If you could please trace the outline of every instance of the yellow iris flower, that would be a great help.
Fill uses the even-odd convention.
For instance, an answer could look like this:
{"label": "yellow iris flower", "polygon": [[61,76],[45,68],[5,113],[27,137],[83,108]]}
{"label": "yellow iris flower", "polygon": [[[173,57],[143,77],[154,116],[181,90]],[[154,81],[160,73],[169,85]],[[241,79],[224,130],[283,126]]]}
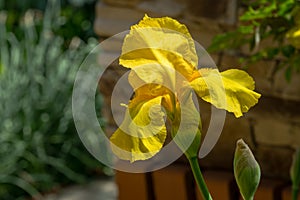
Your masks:
{"label": "yellow iris flower", "polygon": [[296,48],[300,49],[300,25],[297,25],[297,26],[293,28],[287,32],[286,36],[290,43]]}
{"label": "yellow iris flower", "polygon": [[[135,92],[134,96],[128,105],[124,120],[118,129],[110,138],[112,150],[120,159],[129,160],[133,162],[137,160],[144,160],[153,157],[163,146],[167,133],[165,122],[166,116],[170,119],[175,131],[177,130],[180,123],[188,130],[191,126],[196,126],[200,128],[201,124],[199,114],[192,100],[191,90],[193,89],[199,97],[208,102],[212,103],[215,107],[226,110],[233,113],[236,117],[240,117],[259,101],[260,95],[254,91],[254,81],[247,73],[241,70],[233,69],[219,73],[217,69],[211,69],[207,68],[197,69],[198,63],[198,57],[196,51],[194,42],[186,26],[173,19],[168,17],[158,18],[151,18],[146,15],[138,24],[131,27],[130,33],[126,36],[123,44],[121,56],[119,60],[121,65],[131,69],[128,79]],[[181,103],[188,104],[187,115],[185,122],[180,121],[180,114],[183,110],[178,99],[182,99]]]}

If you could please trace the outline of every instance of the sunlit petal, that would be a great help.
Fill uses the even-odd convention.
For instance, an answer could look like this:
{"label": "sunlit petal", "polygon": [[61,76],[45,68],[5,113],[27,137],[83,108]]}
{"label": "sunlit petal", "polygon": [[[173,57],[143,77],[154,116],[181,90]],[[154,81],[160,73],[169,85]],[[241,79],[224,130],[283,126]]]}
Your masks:
{"label": "sunlit petal", "polygon": [[197,78],[190,83],[191,86],[202,99],[206,101],[211,103],[218,108],[225,109],[230,112],[234,113],[235,116],[238,117],[242,116],[244,112],[246,112],[253,106],[257,103],[261,95],[253,91],[254,89],[254,81],[245,71],[234,69],[229,70],[219,73],[217,69],[200,69],[199,72],[201,76]]}
{"label": "sunlit petal", "polygon": [[185,25],[181,24],[177,21],[168,17],[158,18],[151,18],[146,15],[140,23],[131,27],[130,34],[127,35],[124,41],[122,49],[122,54],[120,58],[120,64],[126,67],[131,68],[152,64],[158,64],[164,67],[170,67],[175,69],[187,78],[192,75],[193,72],[196,68],[198,60],[195,48],[194,42]]}
{"label": "sunlit petal", "polygon": [[289,42],[296,48],[300,49],[300,26],[298,25],[287,32],[286,36]]}
{"label": "sunlit petal", "polygon": [[156,154],[162,147],[166,137],[166,129],[164,120],[165,114],[163,110],[161,105],[163,97],[159,97],[145,101],[141,101],[133,106],[129,104],[123,122],[117,131],[112,135],[110,139],[112,143],[111,147],[113,151],[120,159],[129,160],[133,162],[137,160],[144,160],[150,158]]}

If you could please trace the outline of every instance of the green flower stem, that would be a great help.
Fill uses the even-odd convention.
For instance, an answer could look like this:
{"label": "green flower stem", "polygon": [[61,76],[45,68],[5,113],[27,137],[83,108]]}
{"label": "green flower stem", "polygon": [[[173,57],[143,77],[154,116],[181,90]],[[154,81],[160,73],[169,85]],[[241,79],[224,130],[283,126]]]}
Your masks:
{"label": "green flower stem", "polygon": [[297,199],[298,195],[299,189],[298,187],[293,187],[292,190],[292,200],[297,200],[298,198]]}
{"label": "green flower stem", "polygon": [[192,157],[188,158],[191,168],[193,172],[194,177],[199,188],[203,198],[205,199],[203,200],[212,200],[212,198],[209,192],[203,177],[199,166],[198,159],[197,157]]}

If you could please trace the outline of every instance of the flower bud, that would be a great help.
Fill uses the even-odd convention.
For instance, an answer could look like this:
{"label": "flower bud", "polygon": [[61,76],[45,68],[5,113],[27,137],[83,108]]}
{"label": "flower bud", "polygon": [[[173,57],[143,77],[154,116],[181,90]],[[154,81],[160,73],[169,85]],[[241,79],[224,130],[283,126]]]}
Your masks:
{"label": "flower bud", "polygon": [[256,190],[260,181],[260,176],[261,174],[259,165],[255,159],[250,149],[246,143],[241,139],[237,141],[237,144],[234,157],[234,175],[241,194],[244,200],[253,200]]}

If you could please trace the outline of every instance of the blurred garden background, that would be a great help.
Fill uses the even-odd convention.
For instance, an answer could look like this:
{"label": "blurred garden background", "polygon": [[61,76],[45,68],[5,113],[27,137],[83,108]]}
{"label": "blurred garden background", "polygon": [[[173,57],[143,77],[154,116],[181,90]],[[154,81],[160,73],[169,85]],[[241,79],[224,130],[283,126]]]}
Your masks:
{"label": "blurred garden background", "polygon": [[[71,102],[72,90],[77,70],[85,57],[98,43],[93,30],[95,0],[40,0],[10,1],[0,0],[0,111],[1,115],[0,126],[0,199],[7,200],[41,198],[46,194],[55,192],[68,185],[77,183],[83,184],[102,176],[112,175],[112,171],[104,166],[90,155],[84,147],[77,134],[72,117]],[[99,113],[99,123],[104,122],[100,115],[102,101],[100,95],[97,93],[96,109]]]}

